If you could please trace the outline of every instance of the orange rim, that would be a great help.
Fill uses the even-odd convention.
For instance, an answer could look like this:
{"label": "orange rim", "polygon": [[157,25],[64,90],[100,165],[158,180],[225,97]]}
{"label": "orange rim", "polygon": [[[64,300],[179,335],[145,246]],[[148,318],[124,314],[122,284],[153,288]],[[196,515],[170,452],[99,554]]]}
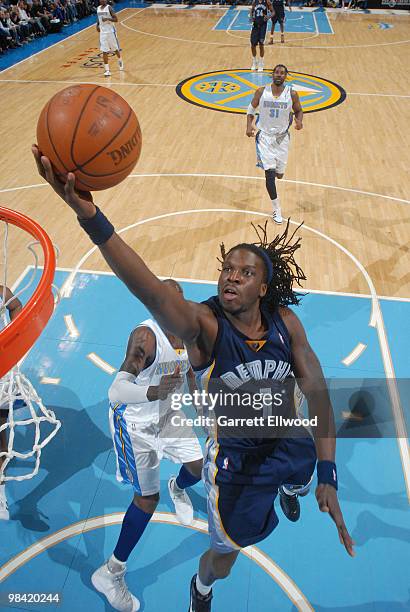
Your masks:
{"label": "orange rim", "polygon": [[36,222],[25,215],[7,208],[0,206],[0,220],[16,226],[31,234],[41,245],[44,256],[44,267],[39,283],[30,299],[16,318],[0,331],[0,376],[4,376],[29,350],[40,335],[51,316],[54,309],[54,297],[52,291],[52,284],[54,277],[56,262],[55,250],[50,238],[43,228]]}

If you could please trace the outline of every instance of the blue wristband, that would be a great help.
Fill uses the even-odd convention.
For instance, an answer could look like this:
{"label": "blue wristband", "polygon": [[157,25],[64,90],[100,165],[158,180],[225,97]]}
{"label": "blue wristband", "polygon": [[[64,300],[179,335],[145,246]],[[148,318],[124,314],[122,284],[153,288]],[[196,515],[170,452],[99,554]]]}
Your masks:
{"label": "blue wristband", "polygon": [[97,206],[96,207],[96,214],[91,219],[81,219],[77,218],[81,227],[85,230],[94,244],[97,245],[105,244],[114,232],[114,227]]}
{"label": "blue wristband", "polygon": [[317,466],[317,470],[318,484],[329,484],[333,486],[337,491],[338,487],[337,473],[336,464],[333,462],[324,460],[322,461],[318,461]]}

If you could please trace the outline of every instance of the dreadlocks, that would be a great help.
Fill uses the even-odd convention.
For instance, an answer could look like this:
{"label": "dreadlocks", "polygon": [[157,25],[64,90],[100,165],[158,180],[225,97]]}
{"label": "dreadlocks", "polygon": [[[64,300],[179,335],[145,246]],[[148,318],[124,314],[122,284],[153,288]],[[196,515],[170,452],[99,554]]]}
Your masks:
{"label": "dreadlocks", "polygon": [[301,236],[292,241],[302,222],[289,237],[290,220],[289,219],[283,233],[275,237],[273,241],[268,242],[267,233],[267,220],[263,226],[251,223],[258,237],[258,242],[252,243],[243,243],[236,245],[226,252],[224,244],[220,244],[222,263],[228,254],[237,249],[246,249],[254,253],[264,262],[266,271],[266,281],[269,277],[269,272],[265,257],[269,257],[273,270],[273,278],[268,284],[268,290],[261,302],[270,312],[274,312],[279,306],[295,305],[299,303],[300,299],[292,289],[295,282],[301,287],[301,281],[306,280],[305,274],[295,260],[294,255],[301,245]]}

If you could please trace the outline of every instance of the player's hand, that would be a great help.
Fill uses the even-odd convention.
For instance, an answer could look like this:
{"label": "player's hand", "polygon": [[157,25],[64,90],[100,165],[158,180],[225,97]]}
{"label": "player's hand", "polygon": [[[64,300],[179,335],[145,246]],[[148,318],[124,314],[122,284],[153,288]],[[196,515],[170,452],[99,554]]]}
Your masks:
{"label": "player's hand", "polygon": [[302,122],[295,119],[295,128],[296,130],[300,130],[303,129],[303,125]]}
{"label": "player's hand", "polygon": [[182,385],[183,381],[183,377],[181,373],[180,365],[177,365],[175,371],[171,374],[162,376],[158,388],[158,399],[165,400],[176,389]]}
{"label": "player's hand", "polygon": [[251,128],[247,128],[246,133],[247,136],[250,137],[255,137],[257,130],[253,127]]}
{"label": "player's hand", "polygon": [[323,512],[329,513],[337,528],[341,544],[343,545],[350,556],[355,556],[354,545],[355,544],[350,535],[345,524],[338,500],[336,488],[329,484],[319,484],[316,489],[315,493],[319,508]]}
{"label": "player's hand", "polygon": [[81,218],[90,218],[94,216],[96,212],[91,193],[90,192],[78,191],[75,190],[75,176],[72,172],[67,174],[66,183],[62,182],[54,173],[50,160],[46,157],[41,155],[37,145],[32,145],[32,150],[40,176],[48,182],[53,189],[76,213]]}

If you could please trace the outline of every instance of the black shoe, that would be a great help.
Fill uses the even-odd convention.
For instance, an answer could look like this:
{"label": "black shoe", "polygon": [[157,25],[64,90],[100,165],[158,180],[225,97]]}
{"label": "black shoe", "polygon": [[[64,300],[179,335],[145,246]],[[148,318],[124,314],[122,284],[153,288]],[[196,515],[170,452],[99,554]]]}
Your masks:
{"label": "black shoe", "polygon": [[196,587],[196,573],[191,580],[190,595],[190,603],[189,612],[211,612],[211,601],[213,596],[212,594],[212,589],[209,594],[203,597],[198,591]]}
{"label": "black shoe", "polygon": [[297,522],[300,517],[300,506],[297,494],[289,495],[283,491],[283,487],[281,485],[279,488],[280,504],[283,512],[288,520],[292,522]]}

